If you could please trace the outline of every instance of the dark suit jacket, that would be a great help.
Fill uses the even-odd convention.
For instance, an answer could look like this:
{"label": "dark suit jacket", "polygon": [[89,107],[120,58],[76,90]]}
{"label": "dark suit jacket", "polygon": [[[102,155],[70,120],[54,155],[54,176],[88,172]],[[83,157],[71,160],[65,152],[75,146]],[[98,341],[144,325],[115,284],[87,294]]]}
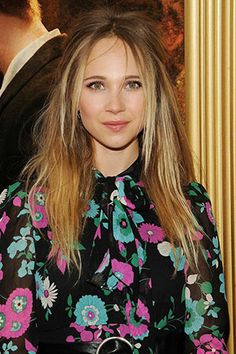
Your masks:
{"label": "dark suit jacket", "polygon": [[19,174],[26,163],[32,155],[33,151],[33,145],[31,133],[34,124],[37,118],[39,113],[43,108],[55,77],[55,73],[61,57],[66,37],[65,35],[60,35],[51,39],[42,46],[20,70],[9,84],[0,98],[0,189],[4,188],[18,178]]}

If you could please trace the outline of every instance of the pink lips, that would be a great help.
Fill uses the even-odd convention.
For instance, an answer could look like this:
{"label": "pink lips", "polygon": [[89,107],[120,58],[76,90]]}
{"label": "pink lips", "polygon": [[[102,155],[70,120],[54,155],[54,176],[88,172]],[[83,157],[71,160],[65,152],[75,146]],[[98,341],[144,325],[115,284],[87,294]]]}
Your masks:
{"label": "pink lips", "polygon": [[106,127],[113,131],[119,132],[121,130],[126,126],[127,126],[128,122],[126,121],[108,121],[103,123]]}

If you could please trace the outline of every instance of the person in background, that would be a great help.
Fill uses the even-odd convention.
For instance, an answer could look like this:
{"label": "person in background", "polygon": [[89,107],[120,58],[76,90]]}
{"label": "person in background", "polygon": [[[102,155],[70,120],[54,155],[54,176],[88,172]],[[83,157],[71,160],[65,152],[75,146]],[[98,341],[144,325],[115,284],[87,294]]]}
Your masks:
{"label": "person in background", "polygon": [[55,71],[58,65],[63,49],[65,38],[58,29],[48,31],[44,26],[41,20],[41,10],[38,0],[0,0],[0,70],[3,77],[2,85],[0,89],[0,187],[2,188],[18,178],[22,169],[33,153],[32,128],[37,118],[38,114],[44,106],[49,90],[53,83]]}
{"label": "person in background", "polygon": [[216,227],[207,191],[195,179],[191,154],[179,115],[173,90],[164,65],[164,52],[157,33],[155,21],[143,12],[121,10],[117,7],[105,7],[80,14],[77,27],[69,39],[59,69],[59,80],[50,96],[49,105],[42,115],[35,133],[38,137],[37,153],[26,167],[26,187],[17,182],[2,191],[0,209],[1,222],[0,263],[0,349],[23,354],[69,354],[154,354],[227,353],[228,315],[224,284],[224,277]]}

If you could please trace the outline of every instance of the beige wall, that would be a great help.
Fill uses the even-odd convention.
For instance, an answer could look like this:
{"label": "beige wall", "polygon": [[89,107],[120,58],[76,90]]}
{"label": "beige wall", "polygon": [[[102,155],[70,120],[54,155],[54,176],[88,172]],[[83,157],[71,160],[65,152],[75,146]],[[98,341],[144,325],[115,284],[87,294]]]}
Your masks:
{"label": "beige wall", "polygon": [[236,354],[236,219],[236,58],[236,0],[185,0],[185,55],[186,77],[186,125],[193,151],[196,158],[196,167],[199,179],[207,188],[212,200],[214,212],[216,217],[223,256],[226,279],[227,293],[231,322],[231,330],[229,342],[229,354]]}

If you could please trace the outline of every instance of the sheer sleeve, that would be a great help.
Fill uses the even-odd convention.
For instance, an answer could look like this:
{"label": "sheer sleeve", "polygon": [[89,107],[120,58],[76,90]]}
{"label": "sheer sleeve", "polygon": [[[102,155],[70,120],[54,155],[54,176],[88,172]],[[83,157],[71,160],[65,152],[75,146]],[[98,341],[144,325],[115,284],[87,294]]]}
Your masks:
{"label": "sheer sleeve", "polygon": [[0,352],[5,353],[34,354],[37,350],[37,340],[35,304],[35,290],[34,275],[35,253],[35,243],[38,239],[33,230],[29,216],[29,211],[26,199],[26,194],[21,188],[20,183],[15,183],[0,193]]}
{"label": "sheer sleeve", "polygon": [[211,203],[206,191],[200,184],[191,183],[188,193],[188,197],[193,212],[198,222],[202,229],[202,232],[197,232],[196,237],[200,242],[198,262],[198,270],[192,271],[189,266],[186,272],[186,277],[185,300],[186,309],[185,332],[186,336],[185,353],[194,353],[201,354],[214,352],[220,354],[227,354],[226,342],[228,335],[228,313],[226,299],[224,277],[222,266],[222,261],[215,221],[212,215]]}

